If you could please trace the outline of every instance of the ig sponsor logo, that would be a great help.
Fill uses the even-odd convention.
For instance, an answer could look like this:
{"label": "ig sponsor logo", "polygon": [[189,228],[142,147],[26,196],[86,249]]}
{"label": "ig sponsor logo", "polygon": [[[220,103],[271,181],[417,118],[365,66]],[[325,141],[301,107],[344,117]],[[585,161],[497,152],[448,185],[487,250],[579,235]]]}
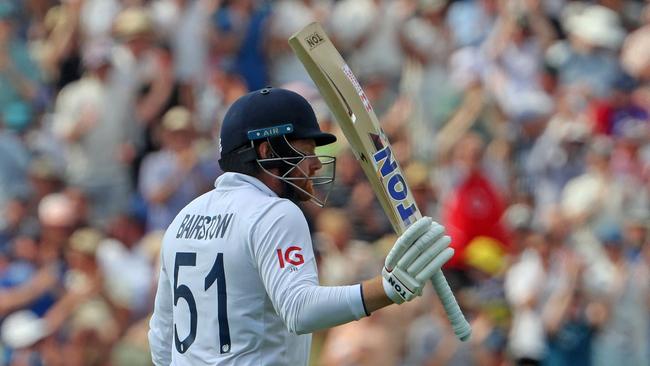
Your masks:
{"label": "ig sponsor logo", "polygon": [[[280,268],[284,269],[287,263],[294,266],[298,266],[304,263],[304,258],[301,252],[302,248],[297,246],[290,246],[283,251],[282,249],[277,249],[276,252],[278,257]],[[291,270],[294,270],[295,267],[291,267]]]}

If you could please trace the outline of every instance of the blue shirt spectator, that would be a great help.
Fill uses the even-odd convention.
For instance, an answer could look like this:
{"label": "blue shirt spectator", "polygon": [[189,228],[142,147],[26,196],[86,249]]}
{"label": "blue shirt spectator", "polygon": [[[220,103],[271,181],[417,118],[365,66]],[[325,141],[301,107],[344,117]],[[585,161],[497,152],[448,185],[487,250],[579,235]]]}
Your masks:
{"label": "blue shirt spectator", "polygon": [[216,157],[202,155],[196,142],[193,137],[191,115],[189,111],[182,107],[174,107],[163,116],[163,146],[161,150],[150,154],[145,157],[140,172],[140,191],[148,205],[147,230],[166,229],[180,210],[188,203],[202,193],[207,191],[218,174]]}

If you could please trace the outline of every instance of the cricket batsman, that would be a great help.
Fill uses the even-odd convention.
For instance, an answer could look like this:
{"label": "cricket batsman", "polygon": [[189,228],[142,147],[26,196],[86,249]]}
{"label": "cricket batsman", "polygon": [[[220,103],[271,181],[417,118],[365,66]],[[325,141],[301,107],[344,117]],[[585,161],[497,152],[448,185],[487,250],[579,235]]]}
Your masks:
{"label": "cricket batsman", "polygon": [[398,238],[386,259],[382,274],[356,285],[328,287],[320,286],[310,234],[306,220],[296,202],[311,201],[321,206],[326,202],[316,194],[314,186],[332,184],[336,158],[315,154],[315,147],[336,142],[336,136],[321,131],[312,108],[304,98],[294,92],[277,88],[266,88],[246,94],[235,102],[225,116],[220,133],[221,167],[225,173],[216,180],[215,188],[197,198],[180,211],[165,233],[161,253],[161,265],[154,312],[150,322],[149,339],[154,365],[308,365],[312,332],[357,320],[393,303],[400,304],[420,296],[425,285],[436,271],[454,255],[444,228],[427,217],[420,218]]}

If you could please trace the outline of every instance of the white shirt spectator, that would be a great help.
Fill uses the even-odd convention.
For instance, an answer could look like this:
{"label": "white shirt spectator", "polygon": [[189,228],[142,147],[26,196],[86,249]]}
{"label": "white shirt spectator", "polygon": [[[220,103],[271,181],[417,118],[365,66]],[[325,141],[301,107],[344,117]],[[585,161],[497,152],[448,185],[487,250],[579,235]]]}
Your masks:
{"label": "white shirt spectator", "polygon": [[106,239],[100,245],[97,250],[96,257],[104,276],[109,294],[112,296],[112,300],[128,308],[135,314],[146,314],[150,305],[148,301],[153,279],[153,272],[150,264],[145,252],[138,247],[134,247],[131,251],[120,242],[114,239]]}

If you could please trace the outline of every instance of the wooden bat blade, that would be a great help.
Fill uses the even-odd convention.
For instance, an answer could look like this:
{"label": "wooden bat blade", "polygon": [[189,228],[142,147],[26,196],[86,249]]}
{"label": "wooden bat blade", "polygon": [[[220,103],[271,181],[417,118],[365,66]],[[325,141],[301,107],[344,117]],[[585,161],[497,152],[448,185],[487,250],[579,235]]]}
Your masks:
{"label": "wooden bat blade", "polygon": [[369,100],[352,72],[318,23],[312,23],[289,39],[289,43],[307,70],[339,124],[390,221],[395,231],[400,234],[412,223],[422,216],[402,176],[401,170]]}
{"label": "wooden bat blade", "polygon": [[[290,37],[289,44],[306,69],[339,124],[391,223],[395,231],[400,234],[421,216],[388,141],[368,99],[354,75],[337,50],[318,23],[312,23]],[[471,327],[464,317],[442,272],[438,271],[431,279],[457,337],[463,341],[470,339]]]}

